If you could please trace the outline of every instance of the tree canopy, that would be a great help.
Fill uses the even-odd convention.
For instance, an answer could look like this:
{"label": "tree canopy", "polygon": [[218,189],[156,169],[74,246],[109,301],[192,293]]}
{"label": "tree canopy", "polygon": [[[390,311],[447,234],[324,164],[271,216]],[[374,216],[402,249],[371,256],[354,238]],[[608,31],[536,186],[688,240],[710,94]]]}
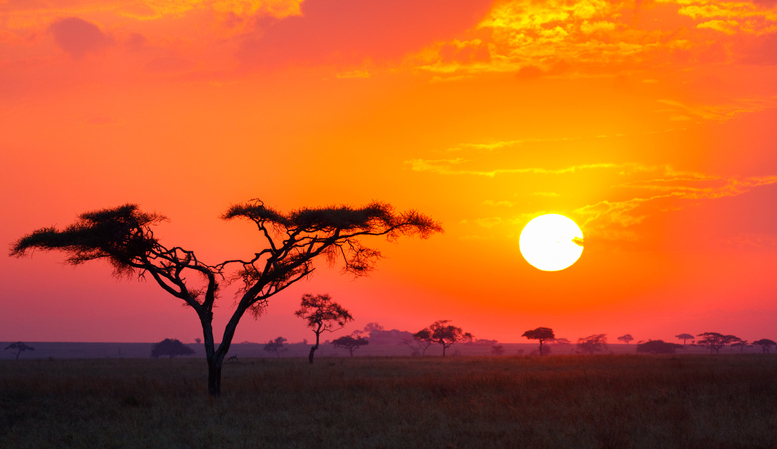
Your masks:
{"label": "tree canopy", "polygon": [[415,339],[439,344],[443,347],[443,356],[446,356],[446,350],[455,343],[465,341],[470,341],[474,338],[470,332],[464,332],[461,328],[448,324],[451,320],[438,320],[428,327],[412,335]]}
{"label": "tree canopy", "polygon": [[637,344],[636,350],[638,353],[653,354],[674,354],[677,349],[683,348],[683,346],[679,344],[666,342],[662,340],[649,340],[646,342]]}
{"label": "tree canopy", "polygon": [[628,344],[635,339],[630,335],[632,334],[626,334],[617,338],[620,341],[622,341],[627,344]]}
{"label": "tree canopy", "polygon": [[151,358],[158,358],[162,356],[169,356],[172,360],[175,356],[194,355],[195,351],[182,343],[182,342],[176,339],[166,339],[153,345],[151,353]]}
{"label": "tree canopy", "polygon": [[714,332],[706,332],[697,335],[704,338],[697,340],[697,344],[707,348],[712,352],[719,354],[721,349],[726,345],[742,341],[741,339],[733,335],[725,335]]}
{"label": "tree canopy", "polygon": [[4,349],[7,350],[14,350],[16,351],[15,355],[15,359],[18,359],[21,353],[25,351],[34,351],[34,347],[30,346],[23,342],[19,341],[11,344]]}
{"label": "tree canopy", "polygon": [[[258,317],[267,305],[271,297],[314,272],[314,260],[321,258],[331,265],[341,260],[344,272],[359,276],[369,273],[382,256],[380,252],[363,244],[361,239],[371,236],[383,236],[392,241],[402,236],[417,236],[424,239],[443,230],[439,223],[416,211],[396,212],[388,203],[374,202],[358,208],[343,205],[314,208],[303,208],[284,213],[267,206],[260,199],[231,205],[221,217],[225,220],[243,219],[253,222],[262,238],[260,246],[246,252],[251,256],[209,264],[198,258],[193,251],[177,246],[163,246],[152,229],[167,219],[162,214],[142,212],[137,204],[130,204],[81,214],[74,223],[62,229],[51,227],[40,228],[11,244],[10,256],[21,257],[35,250],[58,250],[68,254],[67,263],[77,265],[93,260],[105,260],[110,263],[116,276],[152,277],[166,292],[181,300],[196,312],[201,323],[209,373],[208,390],[214,396],[220,395],[221,368],[240,320],[247,311]],[[234,308],[224,329],[220,344],[216,347],[213,332],[213,309],[223,286],[235,282],[239,287]]]}
{"label": "tree canopy", "polygon": [[333,301],[330,295],[326,294],[313,295],[311,294],[304,294],[301,301],[300,309],[295,312],[295,315],[307,321],[307,326],[313,329],[316,336],[316,343],[311,349],[309,355],[309,363],[313,363],[315,351],[319,348],[320,342],[320,335],[324,332],[332,332],[343,327],[348,322],[354,320],[349,312],[339,304]]}
{"label": "tree canopy", "polygon": [[553,330],[551,328],[543,327],[539,327],[532,330],[528,330],[523,333],[522,336],[528,339],[533,340],[538,340],[540,344],[539,348],[539,352],[542,357],[543,353],[543,341],[553,340],[555,337]]}
{"label": "tree canopy", "polygon": [[361,347],[369,344],[368,339],[360,336],[354,336],[348,335],[346,336],[340,337],[332,341],[335,348],[341,348],[345,349],[349,351],[351,358],[356,350]]}
{"label": "tree canopy", "polygon": [[598,352],[602,352],[608,349],[607,340],[606,334],[596,334],[583,338],[579,338],[576,347],[577,347],[576,352],[583,353],[594,354]]}
{"label": "tree canopy", "polygon": [[759,339],[761,340],[754,341],[753,344],[755,346],[761,346],[762,348],[762,352],[765,353],[769,353],[770,351],[771,346],[773,346],[777,345],[777,343],[772,340],[768,339]]}
{"label": "tree canopy", "polygon": [[288,350],[284,344],[287,340],[286,338],[282,337],[277,337],[276,339],[268,341],[264,346],[263,349],[266,352],[274,353],[278,357],[280,357],[280,353]]}
{"label": "tree canopy", "polygon": [[695,336],[687,333],[681,333],[683,334],[676,335],[675,338],[677,338],[683,341],[683,345],[685,345],[688,339],[689,340],[695,340]]}

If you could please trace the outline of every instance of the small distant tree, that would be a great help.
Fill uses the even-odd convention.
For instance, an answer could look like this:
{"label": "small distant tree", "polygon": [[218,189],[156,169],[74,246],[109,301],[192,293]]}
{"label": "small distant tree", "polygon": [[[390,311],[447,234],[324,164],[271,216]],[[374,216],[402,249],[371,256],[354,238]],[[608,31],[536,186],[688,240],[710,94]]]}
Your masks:
{"label": "small distant tree", "polygon": [[454,344],[463,341],[470,341],[474,338],[470,332],[464,332],[461,328],[448,324],[451,320],[439,320],[428,327],[414,334],[414,338],[440,344],[443,349],[443,356],[446,356],[446,350]]}
{"label": "small distant tree", "polygon": [[283,344],[288,340],[283,337],[278,336],[276,339],[268,341],[263,348],[264,352],[273,353],[278,357],[280,357],[280,353],[288,351],[287,345]]}
{"label": "small distant tree", "polygon": [[19,341],[20,342],[13,343],[4,349],[7,350],[14,350],[16,351],[15,355],[15,359],[19,360],[18,359],[21,353],[25,351],[34,351],[34,348],[28,345],[23,342]]}
{"label": "small distant tree", "polygon": [[741,339],[733,335],[725,335],[714,332],[706,332],[697,335],[704,338],[697,341],[698,345],[705,347],[714,353],[719,354],[721,349],[726,345],[732,344],[741,341]]}
{"label": "small distant tree", "polygon": [[770,353],[770,347],[773,346],[777,345],[777,343],[769,339],[762,339],[753,342],[754,347],[755,346],[761,346],[762,348],[762,352],[765,353]]}
{"label": "small distant tree", "polygon": [[417,356],[424,356],[427,349],[431,346],[433,342],[431,339],[431,331],[427,328],[426,328],[414,334],[413,335],[412,339],[403,339],[402,343],[408,346],[412,351],[412,355]]}
{"label": "small distant tree", "polygon": [[595,334],[584,338],[579,338],[576,347],[577,347],[576,352],[581,353],[594,354],[598,352],[602,352],[608,349],[606,334]]}
{"label": "small distant tree", "polygon": [[636,350],[638,353],[655,354],[674,354],[676,350],[683,347],[682,345],[661,341],[663,340],[649,340],[646,342],[638,344]]}
{"label": "small distant tree", "polygon": [[176,339],[166,339],[153,345],[151,353],[151,358],[158,358],[166,355],[171,359],[177,356],[194,355],[195,351]]}
{"label": "small distant tree", "polygon": [[527,331],[521,336],[531,340],[538,340],[540,345],[539,346],[539,353],[542,357],[543,353],[543,342],[548,340],[552,340],[555,338],[553,330],[549,328],[545,327],[539,327],[532,330]]}
{"label": "small distant tree", "polygon": [[368,333],[368,334],[373,331],[383,331],[384,327],[376,322],[370,322],[363,328],[364,332]]}
{"label": "small distant tree", "polygon": [[306,294],[302,296],[301,304],[301,308],[294,314],[306,320],[308,327],[312,328],[316,336],[316,341],[309,353],[309,362],[312,364],[314,360],[314,353],[319,348],[320,342],[320,335],[324,332],[333,332],[342,328],[348,322],[354,319],[347,310],[340,305],[332,301],[332,298],[327,294],[311,295],[313,294]]}
{"label": "small distant tree", "polygon": [[491,347],[491,352],[492,356],[503,356],[505,352],[503,345],[495,345]]}
{"label": "small distant tree", "polygon": [[200,344],[202,343],[202,339],[200,338],[195,338],[195,343],[199,345]]}
{"label": "small distant tree", "polygon": [[331,342],[335,348],[342,348],[348,350],[352,358],[355,350],[359,349],[361,347],[369,344],[369,341],[365,338],[360,336],[356,336],[348,335],[336,339]]}
{"label": "small distant tree", "polygon": [[675,337],[683,341],[683,346],[685,346],[688,339],[692,341],[696,339],[695,338],[693,335],[687,333],[684,333],[680,334],[675,336]]}
{"label": "small distant tree", "polygon": [[630,335],[632,334],[626,334],[617,338],[620,341],[622,341],[627,344],[628,344],[635,339]]}
{"label": "small distant tree", "polygon": [[746,340],[742,340],[735,342],[730,345],[733,352],[734,349],[739,349],[740,353],[743,353],[745,348],[750,347],[752,347],[752,345],[748,345],[748,341]]}

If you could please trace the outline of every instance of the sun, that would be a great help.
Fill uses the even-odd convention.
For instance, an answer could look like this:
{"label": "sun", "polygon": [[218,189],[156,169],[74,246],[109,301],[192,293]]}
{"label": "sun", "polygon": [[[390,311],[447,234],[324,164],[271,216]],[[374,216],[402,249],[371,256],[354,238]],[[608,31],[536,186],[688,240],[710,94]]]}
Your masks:
{"label": "sun", "polygon": [[575,222],[565,216],[556,214],[549,214],[539,216],[533,219],[526,225],[521,233],[519,243],[521,253],[530,265],[544,271],[559,271],[567,268],[576,262],[582,254],[583,248],[583,236],[582,232]]}

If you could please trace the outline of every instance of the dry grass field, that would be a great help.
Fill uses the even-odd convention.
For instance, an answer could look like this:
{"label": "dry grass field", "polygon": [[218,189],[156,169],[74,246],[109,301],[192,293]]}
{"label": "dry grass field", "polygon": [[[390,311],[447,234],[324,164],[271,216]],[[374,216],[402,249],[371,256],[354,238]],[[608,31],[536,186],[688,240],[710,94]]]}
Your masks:
{"label": "dry grass field", "polygon": [[312,367],[302,358],[250,359],[224,365],[223,396],[213,401],[206,394],[206,368],[203,359],[140,359],[0,360],[0,448],[9,448],[422,448],[772,448],[777,446],[777,356],[747,354],[741,355],[493,357],[319,358]]}

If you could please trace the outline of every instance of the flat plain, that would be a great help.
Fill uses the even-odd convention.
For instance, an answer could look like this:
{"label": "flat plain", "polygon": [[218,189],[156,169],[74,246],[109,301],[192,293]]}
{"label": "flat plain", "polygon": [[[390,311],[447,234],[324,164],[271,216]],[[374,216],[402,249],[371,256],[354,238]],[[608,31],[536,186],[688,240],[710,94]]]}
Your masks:
{"label": "flat plain", "polygon": [[221,398],[213,399],[206,394],[206,367],[203,359],[45,359],[0,361],[0,447],[5,448],[351,448],[774,448],[777,442],[777,356],[766,354],[652,356],[638,355],[584,355],[481,357],[320,357],[311,365],[303,358],[249,358],[225,364]]}

